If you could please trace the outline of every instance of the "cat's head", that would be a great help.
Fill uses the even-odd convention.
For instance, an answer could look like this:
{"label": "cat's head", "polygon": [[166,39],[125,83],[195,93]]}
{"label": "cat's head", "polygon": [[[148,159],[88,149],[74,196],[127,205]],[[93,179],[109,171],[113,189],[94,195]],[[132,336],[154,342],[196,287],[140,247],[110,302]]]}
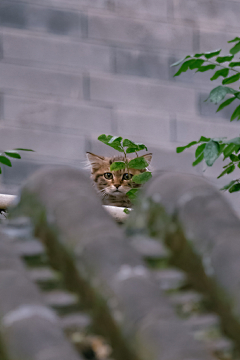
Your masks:
{"label": "cat's head", "polygon": [[[141,186],[129,180],[135,175],[146,171],[146,169],[139,170],[137,169],[129,169],[129,175],[126,169],[115,171],[111,171],[110,166],[113,162],[118,161],[125,161],[124,156],[105,157],[96,155],[89,152],[87,152],[87,157],[89,161],[91,168],[91,177],[94,182],[96,189],[104,195],[110,195],[118,197],[125,195],[131,188],[137,188]],[[141,156],[148,162],[146,163],[150,164],[152,157],[151,153]],[[129,162],[132,159],[128,159]]]}

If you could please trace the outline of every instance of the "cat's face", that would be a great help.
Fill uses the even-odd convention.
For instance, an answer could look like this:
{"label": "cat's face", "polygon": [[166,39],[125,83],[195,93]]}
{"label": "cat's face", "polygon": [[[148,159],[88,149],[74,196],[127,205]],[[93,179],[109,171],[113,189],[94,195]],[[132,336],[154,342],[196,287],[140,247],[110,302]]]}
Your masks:
{"label": "cat's face", "polygon": [[[124,161],[124,156],[116,156],[111,158],[99,156],[88,152],[87,155],[89,161],[91,165],[91,176],[93,180],[98,191],[102,193],[103,196],[110,195],[116,197],[121,197],[125,195],[131,188],[137,188],[142,186],[131,181],[131,178],[135,175],[146,171],[146,169],[141,170],[133,169],[129,169],[129,174],[126,169],[115,171],[111,171],[110,166],[113,162],[118,161]],[[143,156],[149,165],[153,154],[147,154]]]}

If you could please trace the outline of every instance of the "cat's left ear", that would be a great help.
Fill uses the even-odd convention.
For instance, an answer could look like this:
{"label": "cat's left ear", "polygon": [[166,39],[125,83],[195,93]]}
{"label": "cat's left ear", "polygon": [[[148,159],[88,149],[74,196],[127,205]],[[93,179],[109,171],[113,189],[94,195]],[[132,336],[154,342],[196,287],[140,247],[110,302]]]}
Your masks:
{"label": "cat's left ear", "polygon": [[152,159],[152,153],[148,153],[150,154],[146,154],[142,156],[147,162],[148,164],[149,165]]}

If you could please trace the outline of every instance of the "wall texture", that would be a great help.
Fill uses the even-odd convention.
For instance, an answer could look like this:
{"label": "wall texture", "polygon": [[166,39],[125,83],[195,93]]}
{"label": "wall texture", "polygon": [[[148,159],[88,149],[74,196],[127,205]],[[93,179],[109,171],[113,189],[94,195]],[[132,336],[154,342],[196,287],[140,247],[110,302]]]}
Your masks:
{"label": "wall texture", "polygon": [[[174,170],[202,175],[202,164],[195,168],[190,167],[194,156],[192,151],[176,155],[175,148],[201,136],[226,136],[233,137],[239,134],[239,125],[235,122],[229,125],[230,109],[215,114],[216,106],[203,102],[212,86],[208,74],[198,74],[186,73],[175,79],[170,64],[185,55],[194,52],[212,50],[218,47],[228,52],[227,40],[239,35],[239,19],[240,5],[239,1],[169,0],[2,0],[0,4],[0,112],[1,128],[0,135],[1,149],[10,149],[14,147],[28,147],[34,149],[35,153],[23,154],[22,161],[15,161],[12,169],[4,168],[0,191],[14,193],[25,178],[37,168],[45,164],[68,164],[82,168],[86,150],[106,154],[108,150],[95,139],[102,133],[120,135],[145,142],[154,153],[153,167],[157,169]],[[222,164],[220,159],[217,165],[203,174],[214,180],[219,173]],[[218,181],[219,187],[229,179]]]}

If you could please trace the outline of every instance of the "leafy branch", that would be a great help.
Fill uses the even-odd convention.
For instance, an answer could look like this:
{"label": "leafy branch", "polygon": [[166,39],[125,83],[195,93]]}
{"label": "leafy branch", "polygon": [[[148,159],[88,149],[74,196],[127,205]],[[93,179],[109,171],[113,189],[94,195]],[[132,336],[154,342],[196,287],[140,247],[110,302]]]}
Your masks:
{"label": "leafy branch", "polygon": [[[12,167],[12,164],[9,158],[9,157],[12,158],[17,159],[21,159],[21,157],[19,153],[19,151],[34,151],[30,149],[17,148],[13,150],[8,150],[1,153],[0,154],[0,163],[6,165],[10,167]],[[2,172],[2,170],[0,166],[0,175]]]}
{"label": "leafy branch", "polygon": [[[240,81],[240,71],[234,68],[236,67],[240,67],[240,61],[234,61],[234,56],[240,52],[240,38],[237,37],[232,40],[228,41],[228,43],[234,43],[234,45],[230,50],[230,54],[220,57],[221,49],[193,55],[189,55],[177,62],[171,65],[172,66],[182,65],[181,66],[174,76],[178,76],[182,73],[187,71],[196,69],[196,72],[203,72],[217,68],[219,68],[210,79],[212,81],[218,79],[219,77],[223,77],[222,84],[212,89],[208,97],[205,101],[209,100],[216,104],[222,103],[217,108],[216,112],[220,111],[231,104],[235,100],[240,100],[240,91],[234,89],[234,88],[225,86]],[[240,168],[240,136],[229,140],[225,138],[207,138],[202,135],[198,141],[193,141],[186,145],[176,149],[177,153],[180,153],[191,146],[198,145],[195,152],[195,161],[191,164],[195,166],[204,160],[207,166],[212,166],[221,154],[224,160],[229,158],[230,162],[223,167],[224,171],[217,177],[219,178],[234,171],[236,167]],[[240,178],[232,181],[221,189],[223,190],[227,190],[231,193],[232,192],[240,191]],[[236,120],[240,120],[240,105],[237,105],[231,116],[230,121]],[[234,72],[234,75],[229,75],[230,71]],[[224,100],[227,95],[228,99]],[[208,59],[215,59],[213,61]]]}

